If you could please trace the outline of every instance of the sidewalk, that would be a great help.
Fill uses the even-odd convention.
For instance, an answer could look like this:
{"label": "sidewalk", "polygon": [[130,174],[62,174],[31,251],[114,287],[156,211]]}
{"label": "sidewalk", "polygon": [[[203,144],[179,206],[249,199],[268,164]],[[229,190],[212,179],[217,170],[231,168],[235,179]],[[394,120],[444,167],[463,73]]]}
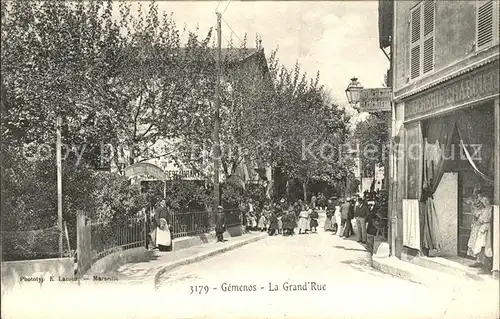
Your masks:
{"label": "sidewalk", "polygon": [[[156,288],[156,282],[158,277],[167,271],[177,267],[202,260],[240,247],[270,236],[266,233],[254,232],[236,237],[232,237],[223,243],[213,241],[205,244],[171,252],[150,251],[149,260],[145,261],[125,264],[113,271],[102,274],[96,274],[96,276],[113,281],[113,283],[131,285],[135,284],[150,285]],[[109,283],[109,281],[99,281],[93,280],[93,274],[88,274],[82,283],[98,285],[102,283]]]}

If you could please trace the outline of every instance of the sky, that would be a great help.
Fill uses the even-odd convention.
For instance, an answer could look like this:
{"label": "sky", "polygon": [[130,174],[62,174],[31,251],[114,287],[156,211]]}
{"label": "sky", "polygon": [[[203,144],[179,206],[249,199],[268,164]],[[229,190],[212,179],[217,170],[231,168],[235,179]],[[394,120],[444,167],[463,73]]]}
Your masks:
{"label": "sky", "polygon": [[[313,2],[299,1],[224,1],[157,1],[160,11],[172,12],[174,21],[181,30],[184,26],[189,30],[199,29],[199,35],[205,35],[209,28],[216,25],[216,8],[223,14],[222,31],[222,47],[226,46],[231,37],[236,47],[247,33],[248,47],[255,47],[255,34],[260,36],[267,56],[278,46],[278,57],[281,63],[291,69],[298,60],[302,70],[314,78],[318,70],[320,74],[320,83],[330,90],[335,101],[343,106],[347,105],[345,90],[352,77],[356,76],[365,88],[381,87],[386,72],[389,67],[389,62],[378,46],[378,1],[321,1]],[[143,2],[143,6],[147,6],[147,2]]]}

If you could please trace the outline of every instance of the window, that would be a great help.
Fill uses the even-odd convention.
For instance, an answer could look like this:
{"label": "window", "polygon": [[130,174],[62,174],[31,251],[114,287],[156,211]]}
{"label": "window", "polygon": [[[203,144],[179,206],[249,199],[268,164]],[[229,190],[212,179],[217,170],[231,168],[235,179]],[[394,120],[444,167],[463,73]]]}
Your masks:
{"label": "window", "polygon": [[435,4],[433,0],[428,0],[422,2],[411,10],[410,19],[410,80],[413,80],[434,70],[434,36],[435,14]]}
{"label": "window", "polygon": [[499,25],[499,5],[497,0],[477,0],[476,3],[477,8],[476,13],[476,49],[481,50],[490,47],[491,45],[498,44],[499,40],[499,32],[500,34]]}

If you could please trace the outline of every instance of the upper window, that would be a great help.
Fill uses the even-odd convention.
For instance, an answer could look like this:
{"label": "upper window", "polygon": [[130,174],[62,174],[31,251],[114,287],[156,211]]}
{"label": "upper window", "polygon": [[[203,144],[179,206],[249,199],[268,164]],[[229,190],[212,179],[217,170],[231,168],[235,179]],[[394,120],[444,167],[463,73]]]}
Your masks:
{"label": "upper window", "polygon": [[499,32],[500,34],[499,25],[499,5],[497,0],[477,0],[476,3],[477,8],[476,13],[476,49],[481,50],[489,47],[499,42]]}
{"label": "upper window", "polygon": [[422,2],[412,9],[410,15],[410,80],[413,80],[434,70],[434,37],[435,15],[435,4],[433,0],[427,0]]}

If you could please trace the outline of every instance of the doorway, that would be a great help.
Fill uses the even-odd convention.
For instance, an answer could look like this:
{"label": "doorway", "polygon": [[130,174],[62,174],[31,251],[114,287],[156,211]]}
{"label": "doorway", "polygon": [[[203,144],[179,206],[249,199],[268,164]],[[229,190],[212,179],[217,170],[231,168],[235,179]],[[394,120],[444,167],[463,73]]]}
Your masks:
{"label": "doorway", "polygon": [[458,226],[458,255],[462,257],[473,258],[467,255],[468,246],[467,246],[470,235],[473,216],[471,209],[471,205],[466,203],[467,198],[472,198],[474,186],[482,182],[480,178],[471,170],[466,170],[459,172],[459,203]]}

